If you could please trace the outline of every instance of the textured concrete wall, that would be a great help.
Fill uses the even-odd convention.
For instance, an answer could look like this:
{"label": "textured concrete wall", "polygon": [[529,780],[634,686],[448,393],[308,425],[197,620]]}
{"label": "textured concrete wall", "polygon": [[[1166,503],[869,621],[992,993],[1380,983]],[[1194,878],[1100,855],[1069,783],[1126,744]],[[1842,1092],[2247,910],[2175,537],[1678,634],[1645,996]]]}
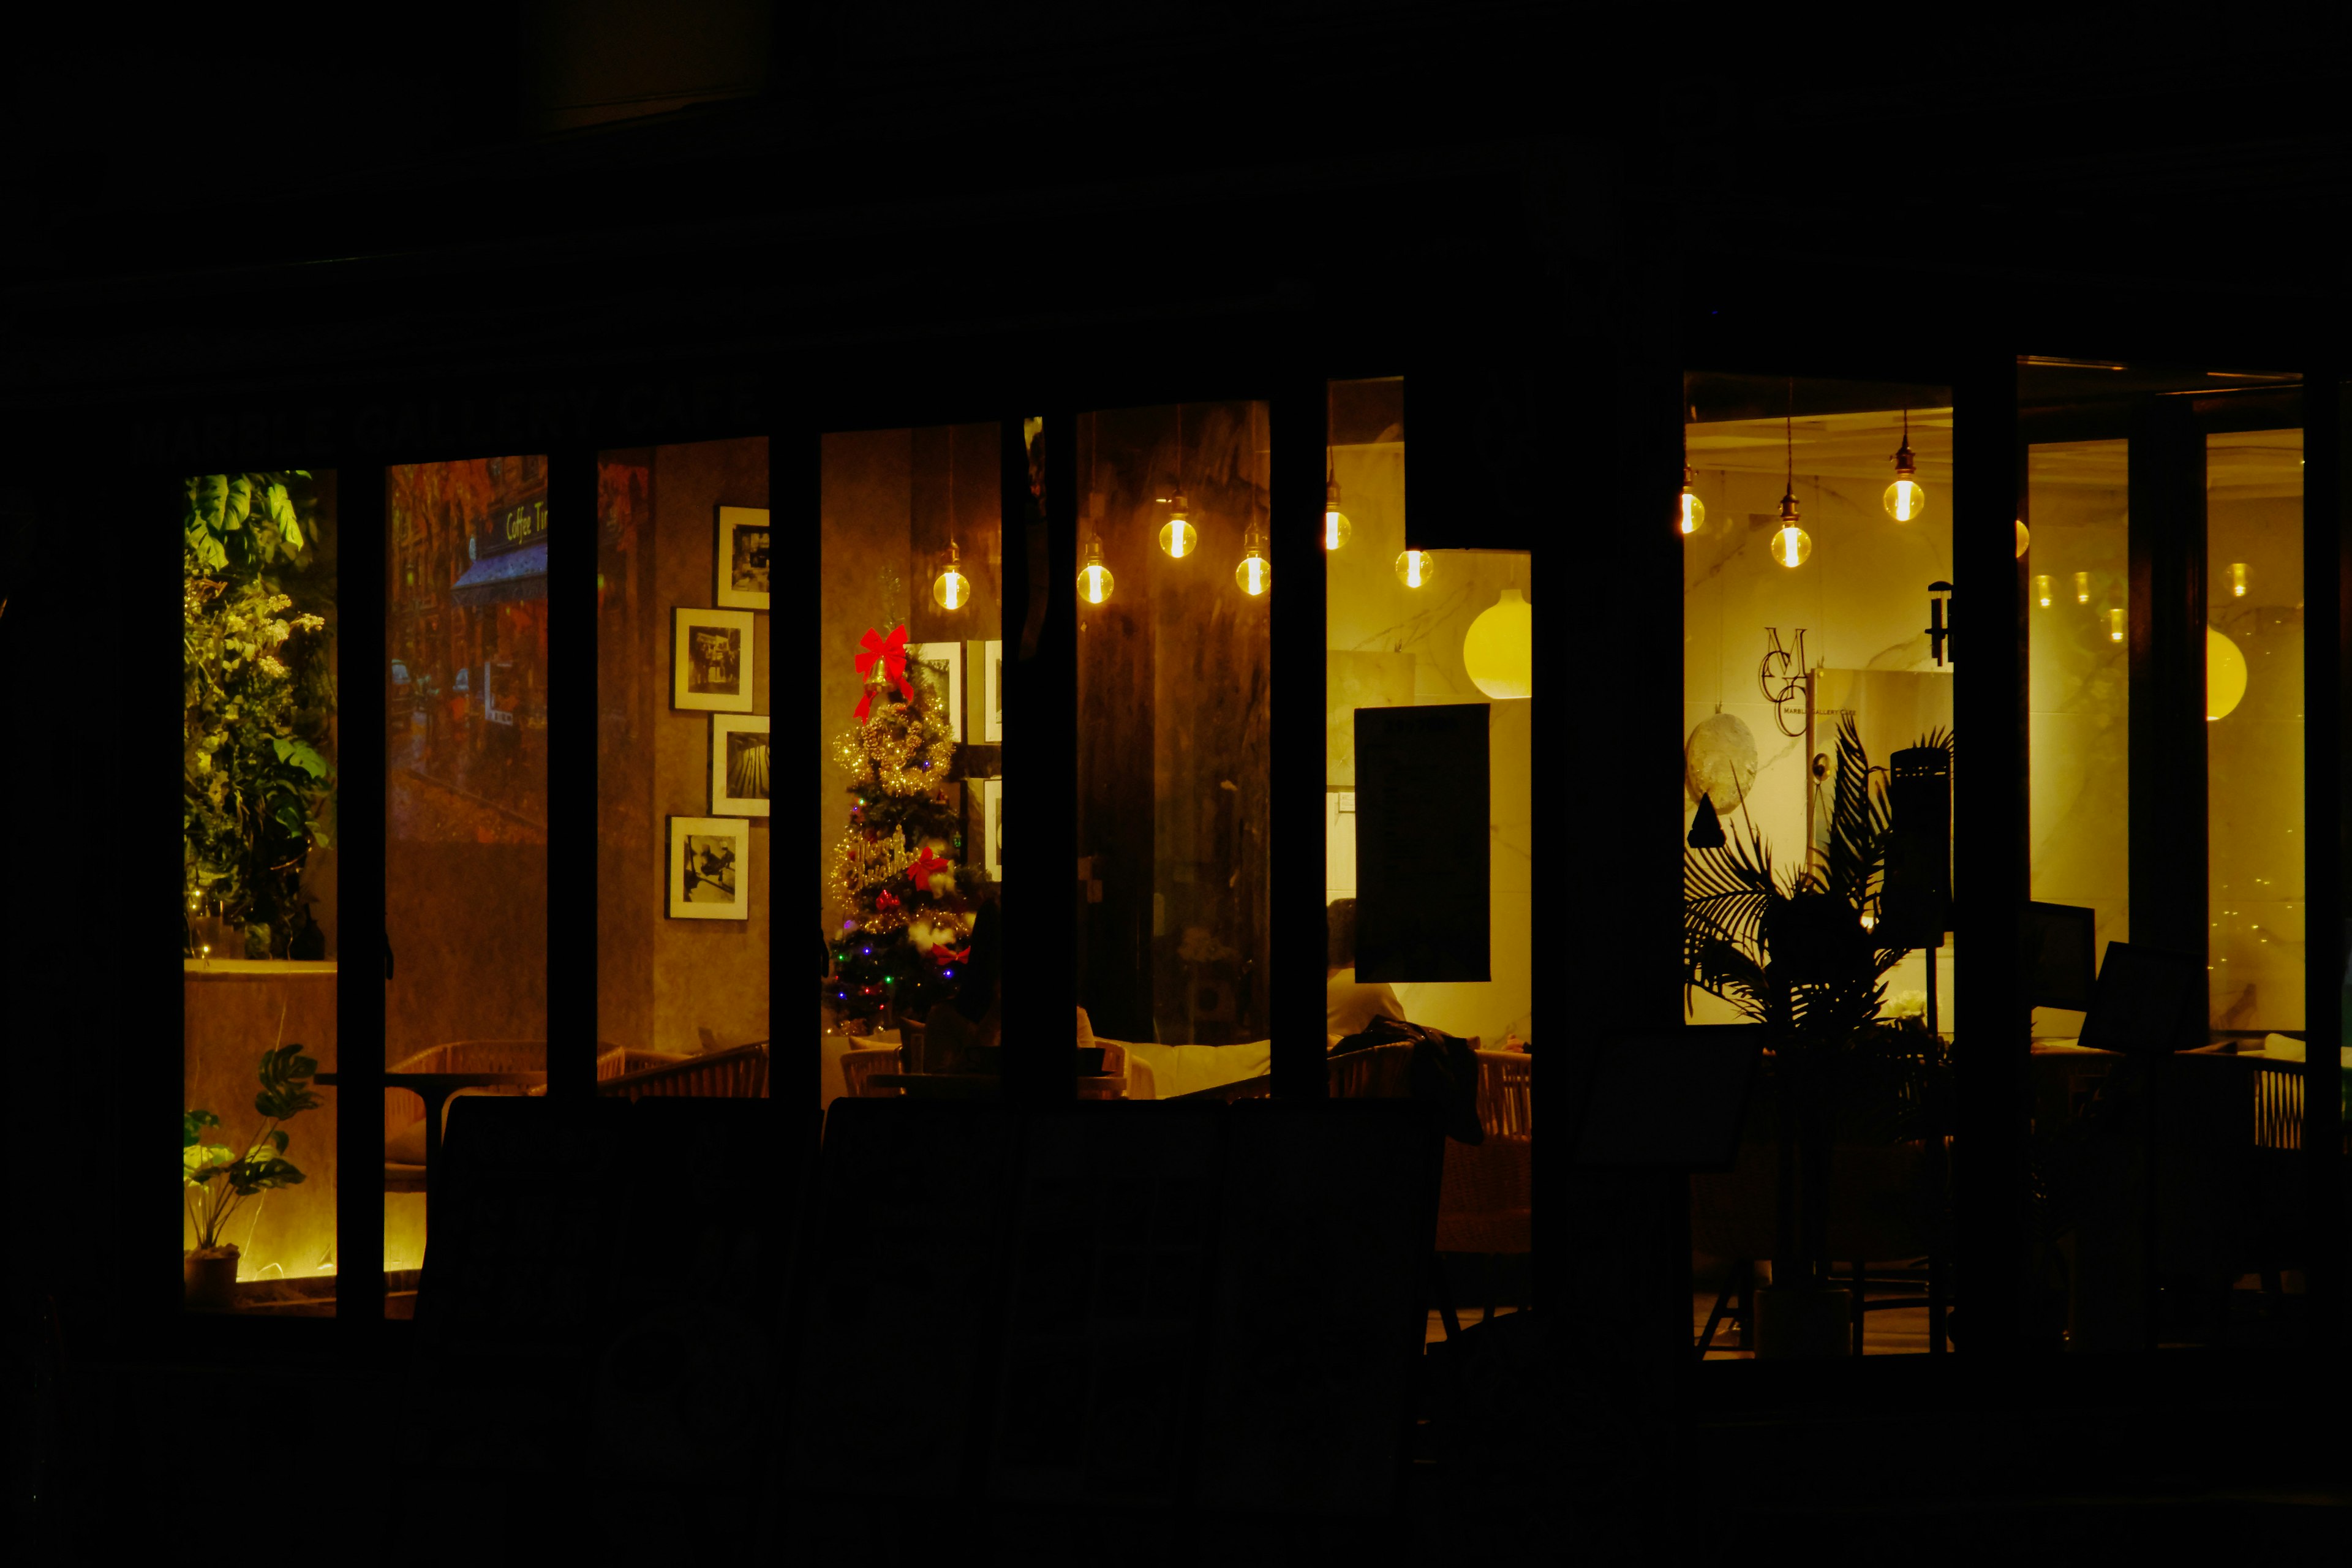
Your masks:
{"label": "textured concrete wall", "polygon": [[[224,1124],[206,1139],[235,1148],[267,1126],[254,1108],[260,1056],[278,1041],[283,1011],[283,1041],[302,1043],[323,1073],[336,1070],[336,971],[331,963],[247,963],[215,960],[210,968],[188,965],[184,983],[184,1085],[185,1108],[211,1110]],[[333,1255],[338,1165],[334,1128],[336,1089],[322,1089],[321,1105],[283,1124],[290,1142],[285,1157],[306,1175],[303,1184],[247,1199],[231,1217],[227,1238],[241,1248],[240,1277],[247,1279],[314,1274]],[[194,1229],[184,1215],[184,1248],[195,1245]]]}

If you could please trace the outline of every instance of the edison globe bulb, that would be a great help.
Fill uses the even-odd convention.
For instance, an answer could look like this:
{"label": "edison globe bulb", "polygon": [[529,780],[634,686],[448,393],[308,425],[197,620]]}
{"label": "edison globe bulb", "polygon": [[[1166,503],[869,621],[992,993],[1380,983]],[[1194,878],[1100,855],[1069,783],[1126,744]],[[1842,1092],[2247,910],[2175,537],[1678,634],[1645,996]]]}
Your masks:
{"label": "edison globe bulb", "polygon": [[2088,571],[2077,571],[2074,575],[2076,595],[2078,604],[2087,605],[2090,595]]}
{"label": "edison globe bulb", "polygon": [[959,556],[956,547],[951,543],[949,550],[949,558],[932,584],[932,595],[936,604],[944,610],[957,610],[968,604],[971,593],[970,581],[959,570]]}
{"label": "edison globe bulb", "polygon": [[1339,487],[1335,480],[1327,484],[1327,506],[1323,527],[1323,546],[1327,552],[1337,551],[1347,543],[1352,533],[1352,524],[1340,509]]}
{"label": "edison globe bulb", "polygon": [[1112,572],[1101,562],[1101,546],[1097,540],[1089,543],[1085,564],[1077,577],[1077,587],[1081,600],[1090,605],[1098,605],[1108,601],[1113,592],[1114,581]]}
{"label": "edison globe bulb", "polygon": [[1808,532],[1791,521],[1774,533],[1771,547],[1773,559],[1780,565],[1792,569],[1802,564],[1810,557],[1812,542]]}
{"label": "edison globe bulb", "polygon": [[2124,642],[2126,636],[2126,611],[2121,607],[2113,607],[2108,612],[2110,641],[2117,643]]}
{"label": "edison globe bulb", "polygon": [[1887,514],[1898,523],[1914,521],[1923,514],[1927,504],[1927,494],[1924,489],[1910,477],[1898,477],[1883,493],[1883,505]]}
{"label": "edison globe bulb", "polygon": [[2052,594],[2053,590],[2052,578],[2047,574],[2037,574],[2034,579],[2035,589],[2039,605],[2045,608],[2051,607],[2053,602]]}
{"label": "edison globe bulb", "polygon": [[1160,548],[1172,559],[1182,559],[1197,552],[1198,532],[1189,521],[1187,499],[1180,492],[1172,499],[1169,519],[1158,534]]}
{"label": "edison globe bulb", "polygon": [[1686,485],[1680,495],[1679,531],[1685,536],[1696,533],[1704,524],[1706,510],[1703,503]]}
{"label": "edison globe bulb", "polygon": [[1407,588],[1417,589],[1427,586],[1434,576],[1435,563],[1431,552],[1409,548],[1400,553],[1394,563],[1395,574]]}
{"label": "edison globe bulb", "polygon": [[1234,570],[1235,583],[1246,595],[1254,597],[1265,595],[1270,589],[1270,563],[1260,546],[1257,533],[1253,530],[1245,542],[1245,554]]}

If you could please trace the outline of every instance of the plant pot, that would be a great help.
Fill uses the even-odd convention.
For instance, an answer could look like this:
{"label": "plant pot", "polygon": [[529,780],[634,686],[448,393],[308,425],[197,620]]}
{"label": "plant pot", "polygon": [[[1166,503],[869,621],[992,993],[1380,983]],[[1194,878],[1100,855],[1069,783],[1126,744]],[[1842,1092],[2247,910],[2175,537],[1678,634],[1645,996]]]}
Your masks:
{"label": "plant pot", "polygon": [[239,1259],[238,1249],[233,1245],[209,1249],[191,1249],[184,1258],[184,1306],[187,1310],[217,1312],[233,1311]]}
{"label": "plant pot", "polygon": [[1759,1359],[1823,1359],[1845,1356],[1851,1352],[1851,1291],[1842,1288],[1771,1287],[1757,1291],[1756,1353]]}

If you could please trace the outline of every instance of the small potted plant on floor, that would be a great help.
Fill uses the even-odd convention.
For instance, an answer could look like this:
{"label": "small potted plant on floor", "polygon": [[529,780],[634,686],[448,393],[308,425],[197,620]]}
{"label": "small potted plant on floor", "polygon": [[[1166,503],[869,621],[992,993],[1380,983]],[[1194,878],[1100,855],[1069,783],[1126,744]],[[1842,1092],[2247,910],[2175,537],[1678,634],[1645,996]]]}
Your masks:
{"label": "small potted plant on floor", "polygon": [[221,1127],[220,1118],[208,1110],[184,1110],[184,1184],[187,1212],[195,1231],[196,1246],[184,1256],[184,1305],[192,1310],[223,1311],[232,1308],[239,1259],[237,1246],[226,1240],[227,1222],[247,1201],[268,1190],[302,1183],[305,1174],[284,1158],[290,1141],[279,1124],[321,1102],[308,1086],[318,1067],[297,1042],[266,1050],[261,1059],[255,1106],[266,1126],[242,1149],[203,1142],[205,1131]]}

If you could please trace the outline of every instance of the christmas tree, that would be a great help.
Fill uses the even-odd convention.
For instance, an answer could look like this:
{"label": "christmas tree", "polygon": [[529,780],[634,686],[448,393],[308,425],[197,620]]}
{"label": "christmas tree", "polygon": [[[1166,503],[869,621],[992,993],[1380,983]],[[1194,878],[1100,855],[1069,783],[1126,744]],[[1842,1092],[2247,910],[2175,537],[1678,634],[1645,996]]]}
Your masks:
{"label": "christmas tree", "polygon": [[831,936],[835,974],[824,982],[826,999],[842,1018],[873,1020],[885,1028],[900,1017],[922,1019],[934,1003],[952,995],[961,964],[968,956],[972,907],[963,889],[961,819],[948,782],[957,750],[950,716],[937,710],[934,690],[908,678],[903,624],[886,638],[872,629],[864,634],[856,664],[867,685],[856,714],[860,723],[835,741],[836,761],[852,775],[848,827],[835,847],[831,869],[832,892],[848,916]]}

